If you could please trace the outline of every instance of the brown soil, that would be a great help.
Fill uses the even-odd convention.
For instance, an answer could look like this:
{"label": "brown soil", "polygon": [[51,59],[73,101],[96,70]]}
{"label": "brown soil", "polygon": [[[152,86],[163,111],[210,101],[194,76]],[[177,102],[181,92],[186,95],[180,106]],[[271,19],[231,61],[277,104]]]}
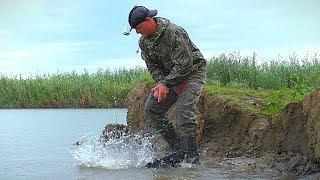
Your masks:
{"label": "brown soil", "polygon": [[[295,173],[299,175],[315,173],[320,171],[320,88],[311,93],[301,102],[289,104],[281,113],[271,118],[255,116],[249,112],[238,106],[230,103],[222,97],[208,92],[203,92],[197,107],[199,112],[198,123],[203,126],[199,136],[199,141],[201,148],[207,149],[208,154],[214,157],[237,157],[241,156],[254,157],[258,157],[267,156],[269,160],[267,163],[273,167],[278,167],[279,163],[283,164],[282,170]],[[152,86],[151,84],[145,84],[141,83],[136,86],[127,98],[128,115],[127,116],[128,128],[130,132],[135,132],[143,130],[149,130],[143,113],[143,109],[146,98]],[[174,107],[172,107],[168,113],[170,119],[174,122]]]}

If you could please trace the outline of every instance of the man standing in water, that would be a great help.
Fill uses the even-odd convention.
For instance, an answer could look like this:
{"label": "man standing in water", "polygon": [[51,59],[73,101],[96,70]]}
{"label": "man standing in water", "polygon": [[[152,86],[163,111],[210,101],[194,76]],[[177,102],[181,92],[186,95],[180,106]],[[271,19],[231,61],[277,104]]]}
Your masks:
{"label": "man standing in water", "polygon": [[[184,158],[187,163],[196,164],[199,162],[199,155],[197,143],[197,127],[196,122],[195,109],[201,93],[205,78],[205,71],[206,61],[198,48],[193,43],[190,39],[186,31],[181,27],[176,25],[165,18],[159,17],[154,17],[158,14],[156,10],[149,10],[142,6],[136,6],[130,11],[128,19],[130,29],[123,34],[127,35],[130,34],[131,29],[135,29],[136,33],[141,35],[139,42],[139,46],[141,50],[141,56],[154,80],[158,83],[152,88],[151,92],[147,98],[144,111],[147,119],[152,127],[159,131],[171,148],[175,153],[176,157],[171,158],[171,164],[181,162]],[[174,103],[176,106],[176,130],[168,119],[166,113]]]}

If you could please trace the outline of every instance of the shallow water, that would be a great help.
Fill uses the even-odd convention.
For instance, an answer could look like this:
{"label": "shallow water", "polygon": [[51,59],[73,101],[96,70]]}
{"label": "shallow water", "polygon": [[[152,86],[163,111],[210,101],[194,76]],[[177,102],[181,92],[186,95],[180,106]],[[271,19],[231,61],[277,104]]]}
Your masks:
{"label": "shallow water", "polygon": [[12,178],[15,179],[28,177],[28,179],[38,178],[40,179],[44,177],[48,178],[61,177],[68,179],[81,176],[77,163],[72,156],[69,151],[75,141],[86,134],[90,133],[95,134],[100,134],[105,125],[112,122],[125,123],[126,109],[112,109],[108,110],[96,109],[82,110],[84,109],[65,109],[61,110],[0,110],[0,155],[0,179]]}
{"label": "shallow water", "polygon": [[[113,123],[126,124],[126,109],[66,109],[62,110],[0,110],[0,179],[218,179],[272,179],[284,176],[266,168],[260,171],[250,169],[246,164],[250,164],[252,160],[243,158],[218,160],[206,158],[205,152],[201,154],[202,158],[201,165],[195,166],[191,166],[182,163],[179,167],[152,169],[145,168],[145,164],[155,156],[150,143],[150,138],[137,135],[133,137],[124,137],[119,140],[112,140],[103,144],[98,142],[99,136],[105,125],[109,123]],[[73,144],[80,139],[82,144],[78,146]]]}

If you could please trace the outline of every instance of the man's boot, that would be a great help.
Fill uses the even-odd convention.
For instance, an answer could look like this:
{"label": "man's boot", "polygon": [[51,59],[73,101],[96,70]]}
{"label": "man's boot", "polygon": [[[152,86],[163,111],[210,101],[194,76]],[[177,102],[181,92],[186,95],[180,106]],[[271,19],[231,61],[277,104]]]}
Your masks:
{"label": "man's boot", "polygon": [[160,132],[164,139],[166,140],[170,147],[173,152],[173,154],[171,154],[165,157],[163,157],[164,159],[162,160],[166,161],[169,159],[170,164],[174,164],[179,163],[183,161],[185,157],[186,147],[186,145],[182,142],[180,138],[177,134],[172,124],[170,123],[168,123],[166,127],[161,130],[163,131]]}
{"label": "man's boot", "polygon": [[186,144],[187,145],[186,152],[186,163],[194,164],[198,164],[199,162],[199,155],[197,142],[197,138],[192,136],[188,136],[188,137],[183,138],[183,140]]}
{"label": "man's boot", "polygon": [[185,146],[177,134],[172,124],[170,123],[168,123],[160,132],[160,133],[167,142],[172,150],[174,152],[173,153],[157,159],[155,159],[151,162],[147,163],[147,165],[145,165],[149,168],[154,167],[165,167],[169,165],[172,166],[176,166],[176,164],[181,162],[184,160],[185,156]]}
{"label": "man's boot", "polygon": [[182,153],[184,154],[186,147],[184,143],[183,144],[180,138],[177,134],[173,126],[170,121],[170,123],[168,123],[166,127],[161,130],[160,133],[169,145],[171,149],[173,152]]}

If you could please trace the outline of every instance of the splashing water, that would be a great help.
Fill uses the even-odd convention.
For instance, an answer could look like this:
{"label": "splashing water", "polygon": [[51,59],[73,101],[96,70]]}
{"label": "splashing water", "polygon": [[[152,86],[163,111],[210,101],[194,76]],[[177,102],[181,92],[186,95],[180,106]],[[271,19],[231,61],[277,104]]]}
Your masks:
{"label": "splashing water", "polygon": [[105,141],[100,140],[100,137],[92,135],[86,135],[81,138],[79,145],[75,147],[75,149],[70,151],[74,158],[80,166],[93,167],[102,167],[108,169],[123,169],[131,167],[139,167],[144,166],[154,158],[155,155],[152,145],[151,141],[153,137],[149,136],[150,137],[139,134],[130,135],[124,134],[119,137],[114,137],[109,139]]}

